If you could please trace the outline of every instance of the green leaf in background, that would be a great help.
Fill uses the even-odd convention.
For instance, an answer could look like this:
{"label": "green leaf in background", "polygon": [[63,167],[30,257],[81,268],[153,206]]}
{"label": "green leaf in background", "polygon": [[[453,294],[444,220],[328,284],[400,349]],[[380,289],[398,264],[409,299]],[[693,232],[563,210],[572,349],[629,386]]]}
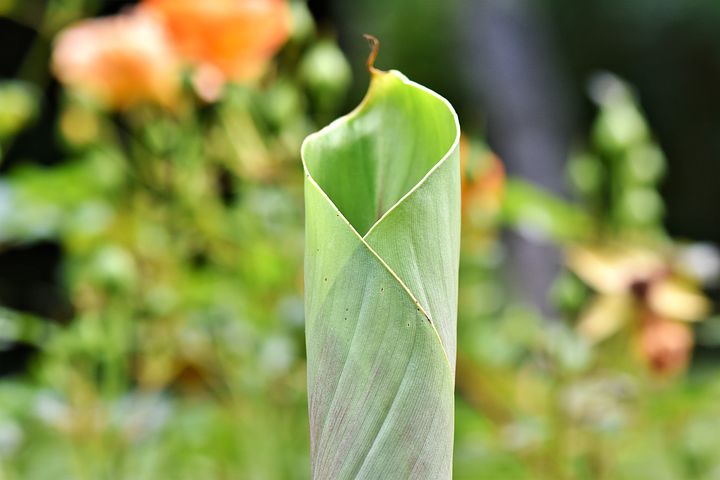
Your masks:
{"label": "green leaf in background", "polygon": [[312,473],[314,479],[387,478],[451,479],[452,470],[457,293],[459,255],[460,201],[459,124],[454,110],[446,100],[395,71],[382,72],[372,68],[372,80],[368,94],[356,110],[307,138],[301,151],[305,168],[306,232],[305,274],[306,330]]}
{"label": "green leaf in background", "polygon": [[[30,83],[17,80],[7,80],[0,82],[0,115],[0,140],[5,141],[18,133],[30,123],[38,114],[41,93],[36,86]],[[0,0],[0,15],[2,8],[2,0]]]}
{"label": "green leaf in background", "polygon": [[527,182],[517,179],[513,179],[506,182],[503,209],[503,216],[506,223],[520,230],[526,235],[547,240],[562,242],[567,241],[575,241],[587,237],[592,231],[593,225],[591,217],[578,206]]}

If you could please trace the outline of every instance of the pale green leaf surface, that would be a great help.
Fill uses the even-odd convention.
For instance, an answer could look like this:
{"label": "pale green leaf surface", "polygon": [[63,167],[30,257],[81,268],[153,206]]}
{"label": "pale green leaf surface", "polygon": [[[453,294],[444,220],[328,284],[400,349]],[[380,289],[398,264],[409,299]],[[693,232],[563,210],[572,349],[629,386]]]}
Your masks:
{"label": "pale green leaf surface", "polygon": [[375,72],[367,97],[355,111],[308,138],[302,147],[306,174],[306,329],[312,469],[314,479],[387,478],[451,478],[453,433],[460,194],[457,116],[447,101],[396,72]]}

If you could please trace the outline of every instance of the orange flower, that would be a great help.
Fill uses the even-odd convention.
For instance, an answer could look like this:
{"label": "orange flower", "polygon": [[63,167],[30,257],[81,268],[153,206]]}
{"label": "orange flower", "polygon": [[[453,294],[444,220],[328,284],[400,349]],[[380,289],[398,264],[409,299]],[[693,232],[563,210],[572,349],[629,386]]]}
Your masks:
{"label": "orange flower", "polygon": [[685,324],[664,319],[660,317],[651,317],[645,321],[640,330],[638,341],[638,348],[641,358],[646,361],[648,365],[654,373],[665,376],[671,376],[684,370],[688,363],[693,344],[693,336],[689,327]]}
{"label": "orange flower", "polygon": [[179,53],[189,61],[198,65],[200,69],[196,81],[200,80],[201,94],[203,88],[212,89],[215,84],[229,80],[245,80],[258,76],[264,69],[269,60],[286,40],[290,31],[290,15],[287,3],[283,0],[143,0],[143,6],[156,13],[163,19]]}
{"label": "orange flower", "polygon": [[116,16],[82,21],[61,32],[56,40],[52,59],[53,69],[60,81],[71,87],[95,97],[109,107],[122,109],[144,102],[152,102],[170,106],[176,98],[179,86],[179,66],[161,24],[156,17],[139,9]]}
{"label": "orange flower", "polygon": [[502,163],[498,157],[485,146],[474,142],[463,135],[460,142],[461,156],[462,207],[464,215],[470,210],[478,208],[492,212],[498,211],[503,196],[505,184],[505,171]]}
{"label": "orange flower", "polygon": [[567,262],[570,269],[588,285],[596,290],[597,294],[581,314],[577,327],[579,333],[592,343],[598,343],[613,335],[633,321],[637,327],[633,330],[639,356],[655,374],[666,376],[671,376],[684,370],[688,363],[693,345],[693,335],[688,323],[702,320],[711,311],[711,305],[688,273],[683,274],[674,254],[661,248],[653,249],[629,245],[575,246],[567,251]]}

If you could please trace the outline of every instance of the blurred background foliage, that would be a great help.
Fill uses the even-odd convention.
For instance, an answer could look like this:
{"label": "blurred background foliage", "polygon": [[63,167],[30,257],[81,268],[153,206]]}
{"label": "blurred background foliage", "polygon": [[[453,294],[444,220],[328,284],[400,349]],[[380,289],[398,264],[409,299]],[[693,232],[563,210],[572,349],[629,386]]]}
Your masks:
{"label": "blurred background foliage", "polygon": [[0,289],[0,479],[303,479],[309,477],[302,299],[302,171],[298,156],[303,137],[354,106],[367,86],[365,31],[383,40],[378,66],[397,69],[451,99],[463,124],[463,232],[459,321],[455,477],[459,479],[720,479],[720,379],[717,372],[720,319],[716,315],[720,228],[717,210],[720,100],[714,89],[720,79],[720,9],[715,1],[502,1],[462,2],[229,0],[194,1],[0,0]]}

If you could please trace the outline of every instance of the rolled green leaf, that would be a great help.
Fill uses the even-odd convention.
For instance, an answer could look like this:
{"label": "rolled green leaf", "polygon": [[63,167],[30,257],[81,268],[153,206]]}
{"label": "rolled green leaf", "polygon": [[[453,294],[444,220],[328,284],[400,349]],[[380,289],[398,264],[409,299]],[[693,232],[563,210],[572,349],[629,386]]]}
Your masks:
{"label": "rolled green leaf", "polygon": [[451,105],[444,98],[395,71],[383,72],[372,68],[371,88],[362,102],[354,111],[307,138],[301,150],[305,170],[306,230],[305,271],[305,304],[312,477],[316,479],[451,479],[454,423],[454,393],[460,218],[459,120]]}

